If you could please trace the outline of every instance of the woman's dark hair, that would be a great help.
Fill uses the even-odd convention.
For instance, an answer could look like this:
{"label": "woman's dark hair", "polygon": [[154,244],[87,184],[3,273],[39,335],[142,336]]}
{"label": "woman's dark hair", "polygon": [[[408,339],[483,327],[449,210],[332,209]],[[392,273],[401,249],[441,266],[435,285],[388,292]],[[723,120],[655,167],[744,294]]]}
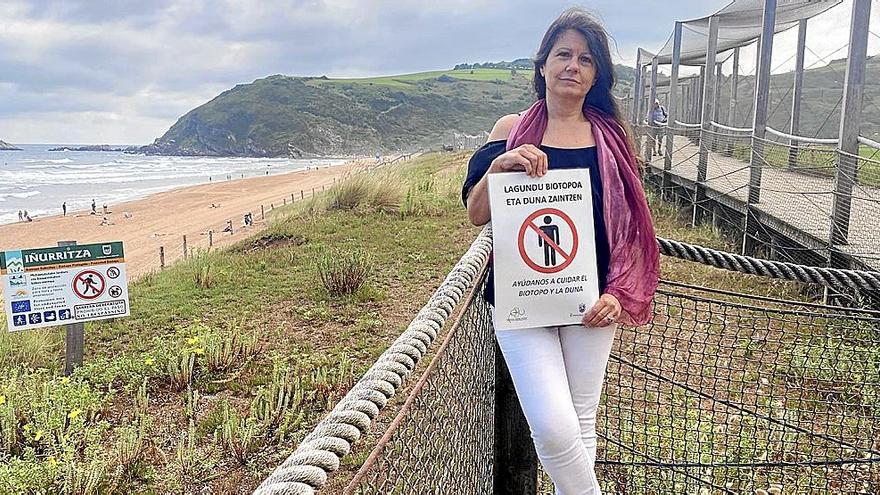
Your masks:
{"label": "woman's dark hair", "polygon": [[568,30],[574,30],[583,35],[591,52],[596,69],[596,79],[583,104],[613,117],[629,133],[625,121],[621,116],[616,100],[612,93],[612,89],[615,83],[614,69],[610,53],[608,36],[603,26],[592,16],[582,9],[574,7],[566,10],[551,24],[544,36],[534,60],[534,77],[533,81],[534,89],[538,98],[546,98],[546,82],[544,77],[541,73],[541,69],[546,63],[551,49],[561,35]]}

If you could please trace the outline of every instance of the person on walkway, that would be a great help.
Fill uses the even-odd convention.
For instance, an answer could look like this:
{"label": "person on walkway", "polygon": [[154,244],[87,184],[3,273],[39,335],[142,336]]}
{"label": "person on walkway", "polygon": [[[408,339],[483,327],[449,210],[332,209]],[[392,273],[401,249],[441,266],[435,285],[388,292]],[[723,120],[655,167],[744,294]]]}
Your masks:
{"label": "person on walkway", "polygon": [[[601,493],[594,468],[597,447],[596,418],[607,363],[618,323],[637,327],[652,320],[652,300],[659,278],[659,254],[650,214],[637,169],[631,135],[612,94],[614,70],[604,27],[585,11],[575,8],[564,11],[547,30],[534,59],[534,86],[538,99],[523,115],[506,115],[497,121],[486,143],[471,157],[461,194],[471,222],[479,226],[491,221],[488,193],[488,173],[522,171],[534,178],[542,177],[549,169],[587,168],[591,179],[595,245],[582,246],[578,249],[596,249],[600,299],[582,318],[581,325],[496,331],[496,338],[509,369],[541,463],[552,480],[558,495],[597,495]],[[494,306],[493,278],[489,280],[484,297]]]}
{"label": "person on walkway", "polygon": [[651,134],[657,155],[661,155],[661,146],[663,134],[663,127],[667,122],[668,115],[666,109],[660,103],[659,99],[655,99],[649,116],[649,120],[651,127]]}

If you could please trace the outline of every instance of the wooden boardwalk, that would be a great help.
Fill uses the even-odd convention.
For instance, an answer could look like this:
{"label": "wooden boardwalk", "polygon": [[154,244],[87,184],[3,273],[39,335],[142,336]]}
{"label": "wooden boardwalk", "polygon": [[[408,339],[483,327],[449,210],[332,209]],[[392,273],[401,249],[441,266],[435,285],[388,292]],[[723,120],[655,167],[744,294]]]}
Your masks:
{"label": "wooden boardwalk", "polygon": [[[762,220],[771,228],[812,249],[827,253],[834,187],[832,178],[807,175],[772,167],[764,167],[762,174],[760,202],[753,206],[762,213]],[[875,269],[880,269],[880,189],[858,185],[854,187],[849,232],[849,245],[835,247]],[[710,152],[705,183],[707,200],[719,202],[745,214],[750,174],[748,162],[717,152]],[[675,184],[692,190],[696,181],[700,147],[686,137],[676,136],[672,162],[671,179]],[[650,164],[655,174],[663,171],[664,161],[663,156],[655,157]]]}

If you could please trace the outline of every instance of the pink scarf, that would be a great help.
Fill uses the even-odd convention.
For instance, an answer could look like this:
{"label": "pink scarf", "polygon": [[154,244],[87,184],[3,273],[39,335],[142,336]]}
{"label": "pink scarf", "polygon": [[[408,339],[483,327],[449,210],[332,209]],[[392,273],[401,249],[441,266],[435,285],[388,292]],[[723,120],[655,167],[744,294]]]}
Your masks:
{"label": "pink scarf", "polygon": [[[603,214],[610,251],[610,263],[604,292],[616,296],[624,311],[619,320],[624,324],[636,326],[648,323],[651,319],[651,303],[659,280],[659,251],[649,210],[637,168],[636,160],[626,138],[624,129],[611,117],[603,114],[593,108],[585,107],[584,114],[590,122],[597,148],[599,167],[603,190]],[[507,142],[508,151],[526,143],[540,146],[547,126],[548,116],[545,100],[541,98],[526,111],[511,130]]]}

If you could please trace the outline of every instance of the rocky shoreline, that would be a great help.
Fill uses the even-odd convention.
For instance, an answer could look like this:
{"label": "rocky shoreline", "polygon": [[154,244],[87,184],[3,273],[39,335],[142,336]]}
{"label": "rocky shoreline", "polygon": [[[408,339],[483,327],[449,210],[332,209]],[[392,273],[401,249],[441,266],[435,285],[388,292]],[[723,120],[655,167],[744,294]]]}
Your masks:
{"label": "rocky shoreline", "polygon": [[0,140],[0,151],[21,151],[21,149],[11,144],[4,141]]}
{"label": "rocky shoreline", "polygon": [[139,153],[141,152],[142,147],[138,146],[113,147],[109,145],[104,144],[100,145],[89,145],[77,147],[72,147],[64,146],[48,149],[49,152],[59,152],[72,151],[79,152],[83,151],[114,152]]}

